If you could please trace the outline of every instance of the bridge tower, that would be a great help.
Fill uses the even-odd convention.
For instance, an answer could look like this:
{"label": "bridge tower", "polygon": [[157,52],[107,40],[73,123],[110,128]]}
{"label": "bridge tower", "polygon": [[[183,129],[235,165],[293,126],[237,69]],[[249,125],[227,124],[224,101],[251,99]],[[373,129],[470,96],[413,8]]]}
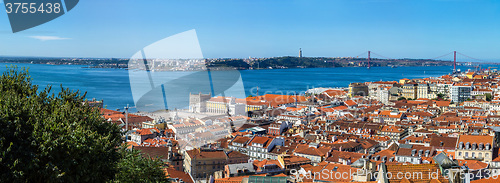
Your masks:
{"label": "bridge tower", "polygon": [[454,68],[453,72],[454,72],[458,71],[456,69],[456,51],[454,51],[454,61],[453,66],[454,64]]}
{"label": "bridge tower", "polygon": [[371,51],[368,51],[368,70],[370,67],[370,60],[371,56],[370,58],[371,54]]}

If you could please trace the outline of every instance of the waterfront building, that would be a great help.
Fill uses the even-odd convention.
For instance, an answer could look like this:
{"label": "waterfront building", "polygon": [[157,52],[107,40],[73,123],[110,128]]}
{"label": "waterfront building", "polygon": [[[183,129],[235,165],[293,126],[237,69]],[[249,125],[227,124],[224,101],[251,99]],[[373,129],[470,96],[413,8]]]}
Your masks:
{"label": "waterfront building", "polygon": [[246,100],[244,99],[240,99],[233,97],[226,97],[219,96],[212,98],[206,102],[206,112],[220,114],[226,114],[229,112],[230,115],[234,116],[241,115],[246,116]]}
{"label": "waterfront building", "polygon": [[399,82],[401,85],[407,84],[405,83],[412,81],[406,78],[403,79],[400,79]]}
{"label": "waterfront building", "polygon": [[307,101],[306,97],[305,96],[293,95],[286,95],[268,94],[264,94],[266,95],[251,97],[247,97],[246,100],[247,103],[253,105],[257,106],[257,108],[261,108],[265,107],[262,105],[266,104],[264,105],[271,108],[277,108],[283,106],[290,105],[294,105],[294,104]]}
{"label": "waterfront building", "polygon": [[90,107],[94,107],[101,108],[105,107],[103,105],[103,100],[99,100],[101,101],[95,99],[94,97],[93,99],[89,101],[90,100],[84,99],[86,100],[82,103],[84,104],[88,104],[89,106]]}
{"label": "waterfront building", "polygon": [[194,94],[190,93],[189,98],[189,111],[195,113],[199,113],[206,112],[206,102],[211,99],[211,94],[202,94],[201,92],[197,94]]}

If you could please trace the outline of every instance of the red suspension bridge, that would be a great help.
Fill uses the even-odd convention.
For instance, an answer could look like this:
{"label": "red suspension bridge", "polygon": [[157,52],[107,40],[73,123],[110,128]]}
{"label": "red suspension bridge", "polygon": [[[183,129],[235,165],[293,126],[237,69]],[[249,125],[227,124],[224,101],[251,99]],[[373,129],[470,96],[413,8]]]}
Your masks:
{"label": "red suspension bridge", "polygon": [[[480,59],[475,58],[456,51],[453,51],[437,57],[431,58],[428,60],[439,60],[446,59],[453,54],[453,70],[454,72],[458,70],[456,68],[457,54],[466,58],[470,60],[483,62],[487,62],[487,61]],[[375,53],[371,51],[366,51],[356,56],[355,58],[360,58],[358,57],[364,58],[361,56],[367,55],[367,67],[369,68],[371,67],[371,63],[372,55],[376,57],[374,58],[381,58],[391,60],[402,60],[400,59],[396,59],[388,57]]]}

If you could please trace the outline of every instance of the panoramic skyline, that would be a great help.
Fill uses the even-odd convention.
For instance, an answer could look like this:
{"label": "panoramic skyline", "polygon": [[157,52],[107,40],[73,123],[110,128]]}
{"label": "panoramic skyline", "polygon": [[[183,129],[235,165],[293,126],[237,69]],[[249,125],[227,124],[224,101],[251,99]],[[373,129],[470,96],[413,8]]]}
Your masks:
{"label": "panoramic skyline", "polygon": [[[278,2],[259,1],[245,2],[223,1],[214,2],[196,1],[196,3],[172,1],[150,1],[146,2],[114,1],[81,1],[73,10],[54,20],[34,28],[17,33],[12,33],[6,13],[0,13],[0,42],[0,56],[92,57],[105,57],[128,58],[144,47],[158,40],[192,29],[196,30],[204,58],[231,58],[297,56],[300,47],[305,57],[341,57],[356,56],[369,50],[390,58],[433,58],[455,50],[470,56],[489,61],[500,61],[500,56],[496,56],[497,44],[500,40],[499,2],[489,1],[448,0],[436,1],[404,1],[380,0],[346,1],[295,1],[285,4]],[[442,59],[453,59],[451,55]],[[1,6],[0,10],[5,12],[5,7]],[[460,61],[468,61],[462,57]]]}

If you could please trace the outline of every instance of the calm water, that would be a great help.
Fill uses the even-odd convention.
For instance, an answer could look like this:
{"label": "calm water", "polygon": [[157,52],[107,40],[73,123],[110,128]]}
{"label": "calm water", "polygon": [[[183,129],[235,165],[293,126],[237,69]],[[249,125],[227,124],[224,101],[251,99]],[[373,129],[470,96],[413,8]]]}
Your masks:
{"label": "calm water", "polygon": [[[317,87],[347,87],[350,82],[359,82],[387,80],[398,80],[402,78],[419,78],[435,76],[439,76],[450,73],[452,68],[448,66],[439,66],[437,67],[400,67],[396,68],[382,67],[375,67],[370,69],[357,67],[337,68],[288,69],[258,70],[246,70],[240,71],[246,95],[256,95],[258,86],[258,94],[271,93],[285,93],[302,92],[310,88]],[[53,91],[60,91],[60,85],[74,90],[87,91],[87,98],[103,99],[106,106],[110,109],[121,109],[128,104],[134,107],[134,102],[130,85],[129,74],[128,70],[118,69],[90,69],[75,65],[51,65],[29,64],[16,64],[17,66],[29,68],[29,71],[33,79],[34,83],[43,87],[49,85],[53,85]],[[7,66],[12,64],[2,64],[0,71],[5,71]],[[463,71],[471,68],[463,67],[459,67]]]}

